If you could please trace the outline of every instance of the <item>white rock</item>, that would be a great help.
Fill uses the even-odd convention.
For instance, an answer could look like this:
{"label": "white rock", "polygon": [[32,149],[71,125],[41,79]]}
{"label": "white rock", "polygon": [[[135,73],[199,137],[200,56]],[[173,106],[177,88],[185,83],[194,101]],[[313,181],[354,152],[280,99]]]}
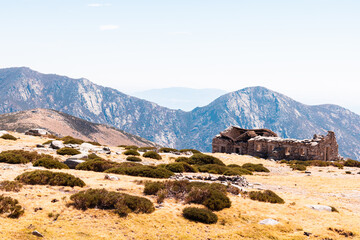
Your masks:
{"label": "white rock", "polygon": [[64,145],[62,141],[54,140],[56,141],[52,141],[50,145],[51,148],[55,149],[59,149],[64,147]]}
{"label": "white rock", "polygon": [[330,206],[322,205],[305,205],[308,207],[315,210],[320,211],[327,211],[332,212],[332,208]]}
{"label": "white rock", "polygon": [[95,146],[89,143],[83,143],[79,146],[80,150],[80,151],[85,152],[93,151],[96,152],[102,150],[102,148],[97,146]]}
{"label": "white rock", "polygon": [[10,134],[6,131],[2,130],[1,132],[0,130],[0,137],[1,137],[6,134]]}
{"label": "white rock", "polygon": [[273,219],[265,219],[261,221],[260,220],[259,224],[266,225],[275,225],[279,224],[279,222]]}
{"label": "white rock", "polygon": [[113,180],[111,181],[116,181],[120,180],[119,177],[114,176],[110,175],[105,175],[105,178],[103,179]]}

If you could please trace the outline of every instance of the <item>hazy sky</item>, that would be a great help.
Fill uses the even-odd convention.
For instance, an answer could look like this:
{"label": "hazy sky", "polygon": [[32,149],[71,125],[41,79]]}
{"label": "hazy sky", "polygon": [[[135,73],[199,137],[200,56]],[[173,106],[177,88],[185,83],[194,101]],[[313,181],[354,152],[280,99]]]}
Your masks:
{"label": "hazy sky", "polygon": [[217,88],[232,91],[246,87],[260,85],[285,94],[299,101],[309,104],[334,103],[345,107],[360,114],[360,0],[336,0],[286,0],[282,1],[272,0],[162,0],[99,0],[95,1],[81,0],[0,0],[0,67],[27,66],[44,73],[55,73],[77,78],[84,77],[96,83],[116,88],[126,93],[141,90],[177,86],[200,88]]}

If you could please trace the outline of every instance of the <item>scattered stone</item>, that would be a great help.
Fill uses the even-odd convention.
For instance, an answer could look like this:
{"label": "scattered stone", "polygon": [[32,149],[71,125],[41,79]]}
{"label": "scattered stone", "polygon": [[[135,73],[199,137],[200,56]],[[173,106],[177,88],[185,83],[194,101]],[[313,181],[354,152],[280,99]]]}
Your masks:
{"label": "scattered stone", "polygon": [[45,146],[41,144],[37,144],[36,147],[39,148],[45,148]]}
{"label": "scattered stone", "polygon": [[279,224],[279,222],[273,219],[265,219],[261,221],[260,220],[259,224],[266,225],[275,225]]}
{"label": "scattered stone", "polygon": [[305,174],[311,174],[311,172],[309,171],[305,171]]}
{"label": "scattered stone", "polygon": [[155,206],[155,208],[160,209],[164,207],[163,204],[159,204]]}
{"label": "scattered stone", "polygon": [[107,176],[106,174],[104,179],[115,181],[121,180],[119,178],[119,177],[114,176],[110,175],[107,174]]}
{"label": "scattered stone", "polygon": [[38,237],[44,237],[41,233],[36,230],[35,230],[31,233],[34,235]]}
{"label": "scattered stone", "polygon": [[306,236],[308,236],[312,235],[312,233],[306,232],[304,232],[305,237]]}
{"label": "scattered stone", "polygon": [[64,145],[62,141],[55,140],[51,142],[50,147],[54,149],[59,149],[64,147]]}
{"label": "scattered stone", "polygon": [[245,177],[241,176],[224,176],[222,175],[217,177],[210,174],[208,176],[196,175],[184,175],[180,173],[181,174],[176,174],[173,176],[169,178],[171,179],[180,180],[199,181],[219,181],[223,183],[229,183],[236,186],[245,187],[249,186],[249,184]]}
{"label": "scattered stone", "polygon": [[38,208],[34,208],[34,212],[36,212],[40,210],[44,210],[43,209],[42,207],[36,207]]}
{"label": "scattered stone", "polygon": [[40,136],[48,135],[50,133],[47,130],[43,129],[30,129],[24,133],[26,134],[24,135]]}
{"label": "scattered stone", "polygon": [[111,151],[109,147],[103,147],[103,150],[106,151]]}
{"label": "scattered stone", "polygon": [[58,202],[60,200],[56,199],[52,199],[51,202],[54,203]]}
{"label": "scattered stone", "polygon": [[320,205],[306,205],[306,207],[308,207],[314,210],[321,211],[325,211],[332,212],[332,208],[330,206]]}

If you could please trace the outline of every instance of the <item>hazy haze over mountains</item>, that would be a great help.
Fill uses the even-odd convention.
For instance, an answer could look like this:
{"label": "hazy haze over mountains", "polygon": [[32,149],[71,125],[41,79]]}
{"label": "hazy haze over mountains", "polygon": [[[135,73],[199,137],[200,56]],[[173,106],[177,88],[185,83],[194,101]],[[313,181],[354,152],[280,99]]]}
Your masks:
{"label": "hazy haze over mountains", "polygon": [[284,95],[262,87],[250,87],[226,94],[220,97],[206,106],[197,108],[190,112],[169,109],[141,99],[124,94],[114,89],[100,86],[85,79],[73,79],[52,74],[42,74],[27,68],[0,69],[0,113],[4,113],[36,108],[49,108],[64,112],[97,123],[105,123],[119,128],[127,132],[138,135],[162,145],[179,148],[186,148],[193,147],[205,151],[211,151],[211,140],[215,135],[229,126],[236,125],[246,128],[268,128],[276,132],[282,137],[301,138],[310,138],[316,133],[325,135],[327,130],[334,130],[337,136],[341,154],[345,156],[360,159],[360,116],[344,108],[334,105],[324,105],[312,106],[301,104]]}
{"label": "hazy haze over mountains", "polygon": [[158,104],[165,107],[172,109],[180,109],[186,111],[190,111],[197,107],[201,107],[206,105],[227,92],[225,90],[217,89],[199,89],[179,87],[171,87],[173,88],[153,89],[139,92],[135,92],[131,94],[136,97],[144,99]]}

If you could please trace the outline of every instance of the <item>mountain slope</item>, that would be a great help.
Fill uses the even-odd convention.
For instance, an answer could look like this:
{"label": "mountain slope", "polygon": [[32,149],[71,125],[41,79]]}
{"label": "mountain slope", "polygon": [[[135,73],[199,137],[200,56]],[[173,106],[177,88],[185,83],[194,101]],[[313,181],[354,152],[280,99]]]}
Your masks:
{"label": "mountain slope", "polygon": [[283,95],[261,87],[246,88],[241,90],[223,95],[205,107],[196,108],[190,112],[186,112],[179,110],[172,110],[144,100],[129,96],[111,88],[106,88],[92,83],[85,79],[73,79],[51,74],[42,74],[27,68],[11,68],[7,69],[0,69],[0,113],[12,112],[36,108],[51,108],[92,122],[109,124],[125,131],[148,139],[161,145],[179,148],[185,148],[194,147],[204,151],[210,151],[212,138],[227,127],[233,125],[237,125],[244,128],[269,128],[283,137],[300,138],[310,138],[316,133],[325,134],[328,129],[336,132],[340,148],[340,153],[345,156],[360,159],[360,116],[338,106],[332,105],[310,106],[299,103]]}
{"label": "mountain slope", "polygon": [[53,110],[43,109],[33,109],[35,110],[30,110],[0,115],[0,129],[4,130],[13,131],[24,132],[29,129],[36,128],[40,128],[45,129],[54,134],[61,136],[68,136],[68,135],[88,141],[96,141],[102,144],[113,146],[123,145],[155,146],[155,144],[143,138],[136,136],[106,125],[100,124],[96,124],[74,117],[70,115]]}
{"label": "mountain slope", "polygon": [[162,106],[172,109],[180,109],[186,111],[190,111],[197,107],[205,106],[206,105],[217,98],[226,93],[226,91],[219,89],[198,89],[179,87],[171,87],[173,88],[153,89],[149,90],[140,92],[136,92],[132,94],[133,96],[144,99],[148,101],[154,102]]}

